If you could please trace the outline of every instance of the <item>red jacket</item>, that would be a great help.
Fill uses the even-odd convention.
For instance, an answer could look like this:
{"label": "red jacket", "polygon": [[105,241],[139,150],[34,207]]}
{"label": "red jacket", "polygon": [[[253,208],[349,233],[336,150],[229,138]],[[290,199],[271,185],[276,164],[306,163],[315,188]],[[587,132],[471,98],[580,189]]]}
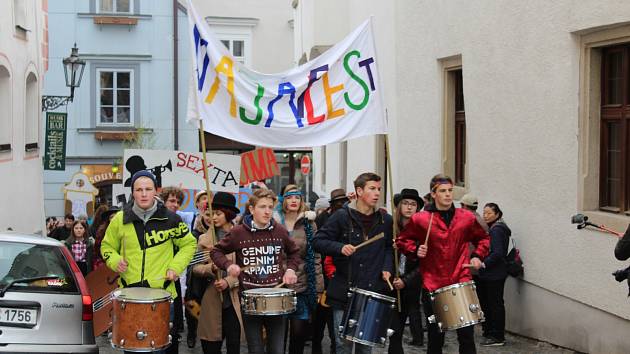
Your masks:
{"label": "red jacket", "polygon": [[438,212],[434,210],[415,213],[397,239],[396,244],[400,251],[412,259],[417,259],[417,244],[424,243],[431,214],[434,213],[428,244],[427,256],[420,260],[420,269],[423,280],[423,287],[430,291],[434,291],[442,287],[472,280],[470,269],[462,265],[470,262],[468,244],[471,242],[477,246],[473,254],[482,259],[489,253],[489,236],[477,221],[475,216],[472,212],[462,209],[456,208],[451,222],[448,228]]}

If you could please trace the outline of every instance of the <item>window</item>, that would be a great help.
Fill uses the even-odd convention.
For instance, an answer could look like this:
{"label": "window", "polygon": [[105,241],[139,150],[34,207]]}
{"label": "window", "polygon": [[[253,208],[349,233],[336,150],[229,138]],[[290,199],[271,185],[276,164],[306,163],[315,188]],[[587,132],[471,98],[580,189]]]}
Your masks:
{"label": "window", "polygon": [[13,0],[14,19],[14,23],[16,30],[20,34],[25,34],[29,29],[27,25],[27,8],[25,0]]}
{"label": "window", "polygon": [[37,149],[39,127],[40,107],[37,78],[33,72],[28,74],[26,81],[25,104],[24,110],[25,114],[24,121],[24,125],[25,151],[31,151]]}
{"label": "window", "polygon": [[627,212],[630,208],[629,198],[630,188],[630,166],[627,162],[630,142],[630,70],[628,66],[630,62],[630,43],[618,46],[604,48],[602,54],[601,81],[600,142],[600,208],[607,211],[620,212]]}
{"label": "window", "polygon": [[453,178],[455,183],[454,190],[454,195],[455,199],[459,199],[466,191],[467,161],[467,141],[465,107],[462,61],[461,55],[456,55],[439,60],[442,70],[442,80],[443,84],[441,102],[442,100],[442,171]]}
{"label": "window", "polygon": [[134,71],[130,69],[96,69],[96,81],[98,82],[97,93],[97,102],[96,109],[97,125],[133,125],[134,121]]}
{"label": "window", "polygon": [[455,93],[454,97],[455,103],[455,174],[454,176],[456,185],[460,186],[464,186],[465,182],[466,149],[466,125],[464,99],[462,70],[461,69],[453,71],[455,82]]}
{"label": "window", "polygon": [[12,105],[12,97],[11,90],[10,73],[4,66],[0,65],[0,153],[12,150],[11,149],[12,125],[12,111],[11,113]]}
{"label": "window", "polygon": [[133,0],[98,0],[98,6],[97,8],[99,13],[114,13],[129,14],[133,12]]}
{"label": "window", "polygon": [[240,40],[222,39],[221,41],[225,46],[236,61],[241,63],[241,64],[245,65],[245,40]]}

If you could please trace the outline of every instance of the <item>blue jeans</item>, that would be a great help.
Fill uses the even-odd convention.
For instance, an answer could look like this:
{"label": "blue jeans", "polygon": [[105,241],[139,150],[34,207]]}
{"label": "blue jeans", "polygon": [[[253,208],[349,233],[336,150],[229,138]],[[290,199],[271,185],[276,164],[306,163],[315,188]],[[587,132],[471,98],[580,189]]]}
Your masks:
{"label": "blue jeans", "polygon": [[341,323],[343,319],[344,311],[339,309],[333,309],[333,327],[335,330],[337,339],[336,340],[336,354],[352,354],[353,344],[355,349],[355,354],[372,354],[372,347],[352,342],[345,339],[341,337],[338,330]]}
{"label": "blue jeans", "polygon": [[266,329],[267,345],[269,351],[267,354],[284,354],[284,340],[286,325],[286,320],[285,316],[271,316],[249,315],[243,314],[243,324],[248,346],[248,352],[251,354],[265,354],[265,346],[263,342],[262,331],[263,327]]}

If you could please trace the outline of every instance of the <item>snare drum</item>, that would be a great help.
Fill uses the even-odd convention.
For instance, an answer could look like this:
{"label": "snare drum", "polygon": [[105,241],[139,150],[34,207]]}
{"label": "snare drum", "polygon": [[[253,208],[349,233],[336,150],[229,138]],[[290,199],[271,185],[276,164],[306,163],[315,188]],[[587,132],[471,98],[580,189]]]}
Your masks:
{"label": "snare drum", "polygon": [[290,289],[280,288],[257,288],[243,291],[242,297],[243,295],[242,308],[244,313],[250,315],[265,315],[267,316],[288,314],[294,312],[296,309],[297,300],[295,291]]}
{"label": "snare drum", "polygon": [[111,344],[114,348],[127,351],[153,351],[163,349],[169,346],[172,338],[169,334],[170,305],[172,301],[170,293],[164,290],[158,289],[133,287],[116,290],[113,294],[113,321],[111,337]]}
{"label": "snare drum", "polygon": [[395,298],[383,295],[373,292],[357,288],[350,288],[348,294],[348,306],[344,314],[339,330],[341,337],[354,342],[370,346],[375,346],[384,347],[388,337],[394,333],[393,329],[389,329],[390,323],[395,311]]}
{"label": "snare drum", "polygon": [[474,281],[459,283],[444,287],[430,293],[434,314],[428,318],[430,323],[436,323],[441,332],[448,330],[453,330],[473,325],[485,321],[484,315],[479,302]]}

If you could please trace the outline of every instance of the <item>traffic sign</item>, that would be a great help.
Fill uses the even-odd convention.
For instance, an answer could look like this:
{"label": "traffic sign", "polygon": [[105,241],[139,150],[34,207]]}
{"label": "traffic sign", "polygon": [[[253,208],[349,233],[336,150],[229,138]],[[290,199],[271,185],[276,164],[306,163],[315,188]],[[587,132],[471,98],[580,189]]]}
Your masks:
{"label": "traffic sign", "polygon": [[301,171],[303,175],[305,175],[309,174],[311,166],[311,161],[309,156],[307,155],[303,155],[301,159]]}

